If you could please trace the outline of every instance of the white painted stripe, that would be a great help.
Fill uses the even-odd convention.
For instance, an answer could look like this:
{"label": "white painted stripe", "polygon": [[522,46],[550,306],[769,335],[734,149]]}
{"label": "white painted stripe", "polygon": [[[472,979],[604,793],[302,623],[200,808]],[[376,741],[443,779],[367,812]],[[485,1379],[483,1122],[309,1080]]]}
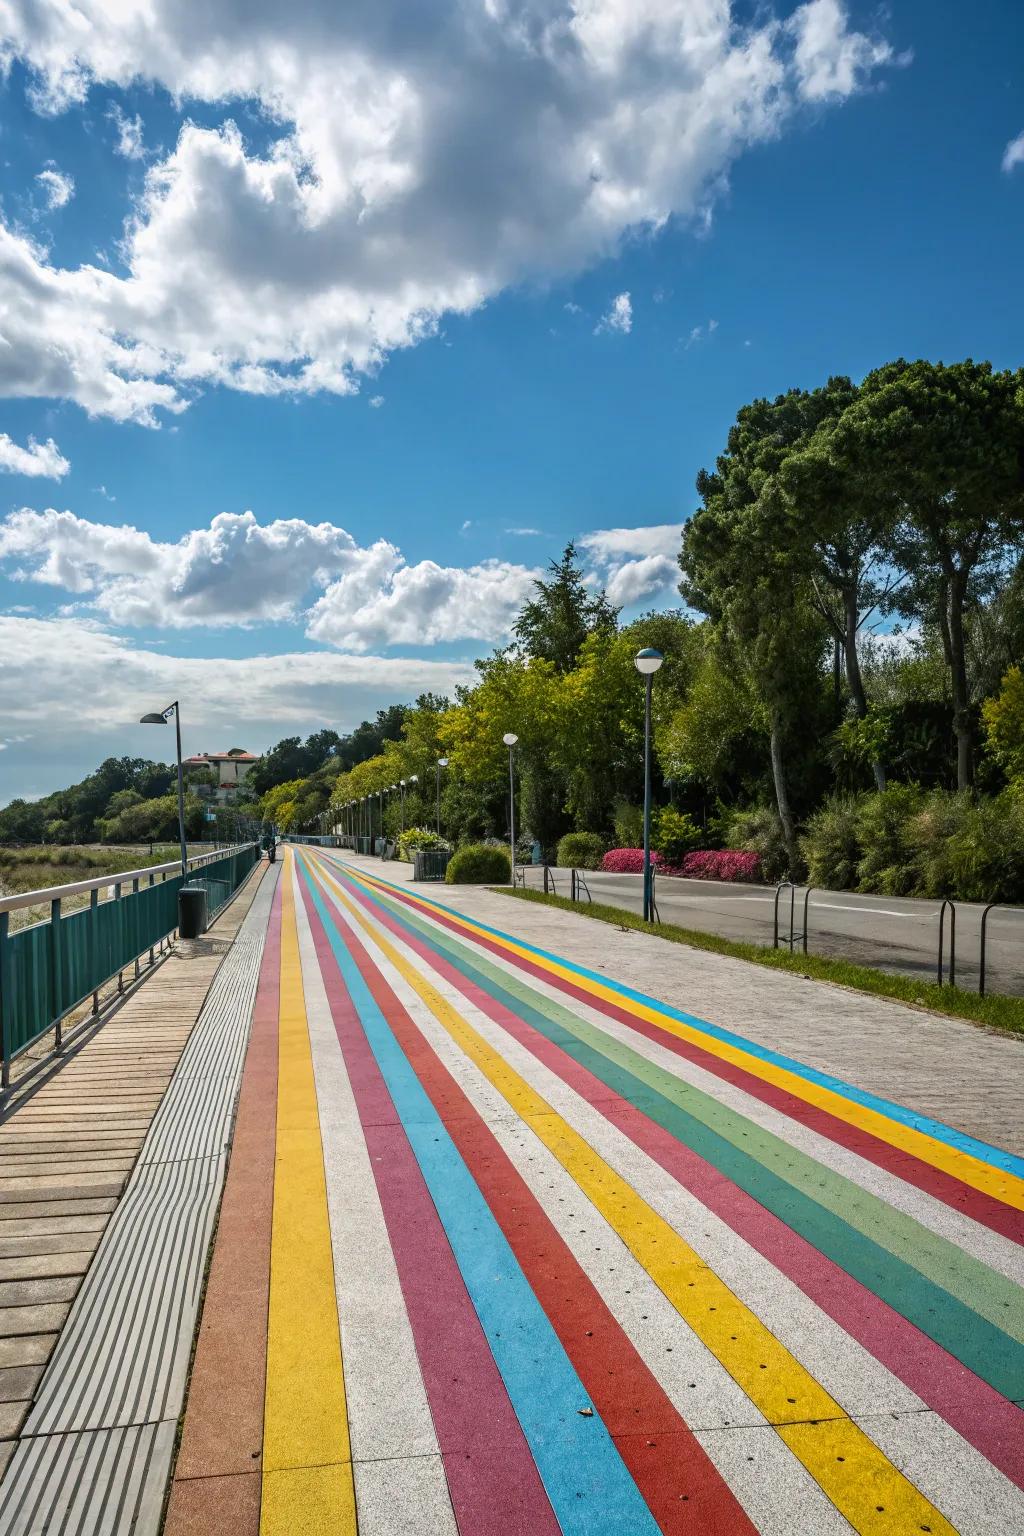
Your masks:
{"label": "white painted stripe", "polygon": [[361,1536],[389,1536],[406,1528],[410,1478],[414,1480],[423,1530],[441,1536],[458,1535],[414,1339],[358,1113],[333,1021],[296,875],[295,887],[298,940],[323,1148],[348,1417]]}

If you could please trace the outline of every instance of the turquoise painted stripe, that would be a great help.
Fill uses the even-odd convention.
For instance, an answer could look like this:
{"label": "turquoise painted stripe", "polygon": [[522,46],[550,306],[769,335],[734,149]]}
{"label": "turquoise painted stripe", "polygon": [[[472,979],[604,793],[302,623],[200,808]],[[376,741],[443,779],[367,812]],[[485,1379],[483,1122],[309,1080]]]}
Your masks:
{"label": "turquoise painted stripe", "polygon": [[[598,1030],[546,998],[537,998],[538,1006],[503,985],[504,974],[474,955],[449,933],[440,934],[403,904],[360,886],[359,895],[371,909],[391,913],[405,932],[421,935],[435,952],[443,953],[455,969],[582,1066],[625,1102],[633,1105],[750,1196],[1005,1397],[1014,1401],[1024,1395],[1024,1345],[973,1308],[969,1278],[958,1273],[959,1250],[951,1252],[949,1289],[919,1271],[911,1260],[892,1252],[769,1167],[735,1141],[687,1110],[677,1093],[705,1097],[612,1037],[603,1038]],[[848,1182],[822,1168],[821,1177],[842,1186]],[[1007,1283],[999,1292],[1020,1298],[1020,1289]]]}
{"label": "turquoise painted stripe", "polygon": [[[472,924],[480,932],[511,943],[572,973],[590,980],[762,1060],[785,1069],[797,1076],[821,1086],[1002,1170],[1024,1178],[1024,1158],[976,1139],[968,1134],[873,1094],[683,1011],[563,958],[417,893],[416,900],[444,914]],[[374,874],[371,879],[401,894],[408,895],[407,889]],[[338,859],[339,863],[356,879],[364,872]]]}
{"label": "turquoise painted stripe", "polygon": [[584,1418],[578,1410],[590,1404],[588,1395],[481,1193],[356,966],[337,923],[301,860],[302,878],[324,926],[330,946],[426,1182],[562,1531],[587,1536],[659,1536],[659,1529],[598,1414]]}

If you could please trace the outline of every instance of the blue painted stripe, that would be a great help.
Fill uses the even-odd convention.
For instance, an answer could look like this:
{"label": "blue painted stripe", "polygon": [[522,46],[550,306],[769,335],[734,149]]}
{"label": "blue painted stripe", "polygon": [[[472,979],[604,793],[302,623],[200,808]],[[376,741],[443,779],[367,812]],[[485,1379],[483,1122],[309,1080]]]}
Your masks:
{"label": "blue painted stripe", "polygon": [[[482,933],[514,944],[526,951],[678,1021],[761,1060],[781,1067],[793,1074],[929,1136],[1005,1172],[1024,1178],[1024,1158],[983,1142],[965,1133],[758,1044],[565,959],[435,901],[416,893],[416,901],[470,925]],[[370,880],[404,895],[410,894],[405,887],[373,875]],[[364,872],[338,860],[350,878],[361,879]]]}
{"label": "blue painted stripe", "polygon": [[562,1530],[584,1536],[659,1536],[659,1528],[621,1458],[598,1412],[584,1418],[578,1410],[591,1406],[585,1390],[485,1200],[369,990],[348,949],[335,914],[329,911],[304,862],[300,860],[304,882],[322,921],[330,946],[425,1180]]}

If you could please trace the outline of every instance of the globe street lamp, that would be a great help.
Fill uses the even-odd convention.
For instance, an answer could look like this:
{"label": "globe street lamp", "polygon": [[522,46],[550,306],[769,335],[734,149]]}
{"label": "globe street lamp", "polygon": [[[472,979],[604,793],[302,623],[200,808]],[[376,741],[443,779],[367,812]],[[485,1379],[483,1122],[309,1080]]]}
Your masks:
{"label": "globe street lamp", "polygon": [[663,654],[652,648],[643,648],[635,656],[635,665],[645,681],[644,789],[644,846],[643,869],[643,921],[651,921],[653,917],[653,899],[651,875],[650,831],[651,811],[651,713],[653,677],[662,664]]}
{"label": "globe street lamp", "polygon": [[163,711],[149,713],[140,718],[140,723],[165,725],[173,712],[176,727],[177,788],[180,853],[182,877],[183,884],[187,882],[187,853],[185,827],[183,777],[180,723],[180,710],[178,701],[175,701]]}
{"label": "globe street lamp", "polygon": [[440,788],[441,770],[447,767],[449,761],[447,757],[438,757],[436,764],[436,831],[440,839]]}
{"label": "globe street lamp", "polygon": [[519,737],[513,733],[504,733],[503,740],[509,751],[510,812],[510,849],[511,857],[510,864],[511,882],[514,888],[515,882],[515,829],[514,812],[515,808],[514,795],[514,774],[513,759],[514,749]]}

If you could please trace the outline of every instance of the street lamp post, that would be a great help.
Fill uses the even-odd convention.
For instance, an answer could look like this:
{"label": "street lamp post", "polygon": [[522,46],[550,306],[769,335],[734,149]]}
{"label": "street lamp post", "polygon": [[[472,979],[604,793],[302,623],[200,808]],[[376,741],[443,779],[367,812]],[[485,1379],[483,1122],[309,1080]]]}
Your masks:
{"label": "street lamp post", "polygon": [[441,757],[437,759],[436,768],[436,829],[439,839],[441,834],[440,829],[440,788],[441,770],[448,765],[448,757]]}
{"label": "street lamp post", "polygon": [[636,654],[635,664],[645,681],[644,787],[644,846],[643,869],[643,921],[651,921],[653,917],[653,898],[651,876],[650,830],[651,824],[651,714],[653,677],[662,664],[663,658],[661,653],[651,648],[643,648]]}
{"label": "street lamp post", "polygon": [[400,781],[401,825],[401,833],[405,831],[405,799],[406,781],[403,777]]}
{"label": "street lamp post", "polygon": [[163,711],[149,713],[140,718],[140,723],[165,725],[173,712],[175,720],[176,734],[177,787],[180,854],[183,883],[187,882],[187,850],[185,829],[183,775],[180,722],[180,709],[178,701],[175,701]]}
{"label": "street lamp post", "polygon": [[513,759],[514,749],[519,737],[514,733],[509,732],[504,734],[503,739],[504,744],[508,747],[509,755],[510,811],[510,866],[511,882],[514,888],[515,882],[515,826],[514,813],[515,809],[514,792],[514,770]]}

